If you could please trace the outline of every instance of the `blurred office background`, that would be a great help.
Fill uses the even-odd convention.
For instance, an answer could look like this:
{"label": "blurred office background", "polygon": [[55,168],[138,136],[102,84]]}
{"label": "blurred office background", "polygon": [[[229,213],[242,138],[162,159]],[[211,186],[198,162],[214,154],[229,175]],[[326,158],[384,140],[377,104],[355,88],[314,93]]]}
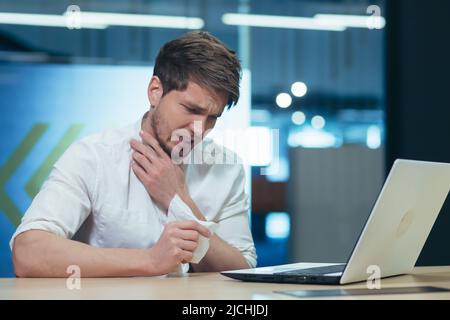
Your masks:
{"label": "blurred office background", "polygon": [[[450,152],[448,147],[450,108],[447,93],[450,50],[447,43],[450,6],[445,0],[425,2],[420,1],[310,0],[170,0],[71,1],[31,0],[11,1],[3,0],[0,6],[0,277],[13,276],[9,240],[20,220],[54,163],[70,143],[90,133],[136,121],[148,108],[146,89],[157,52],[164,43],[190,30],[208,30],[238,52],[244,71],[240,104],[219,122],[220,129],[233,128],[236,136],[245,132],[247,146],[239,150],[246,163],[251,197],[251,224],[260,266],[301,261],[346,262],[394,159],[405,158],[450,162]],[[450,251],[446,247],[450,242],[450,214],[448,204],[443,210],[419,260],[419,264],[450,264]]]}

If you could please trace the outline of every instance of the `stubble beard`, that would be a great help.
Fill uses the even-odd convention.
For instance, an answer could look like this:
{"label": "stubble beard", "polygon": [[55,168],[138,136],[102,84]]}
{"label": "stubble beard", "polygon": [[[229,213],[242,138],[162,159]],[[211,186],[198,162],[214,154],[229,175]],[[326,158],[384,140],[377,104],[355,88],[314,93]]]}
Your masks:
{"label": "stubble beard", "polygon": [[157,112],[157,108],[152,115],[151,118],[151,126],[154,133],[156,139],[165,153],[170,157],[172,151],[166,143],[162,138],[162,127],[167,126],[165,122],[162,118],[158,111]]}

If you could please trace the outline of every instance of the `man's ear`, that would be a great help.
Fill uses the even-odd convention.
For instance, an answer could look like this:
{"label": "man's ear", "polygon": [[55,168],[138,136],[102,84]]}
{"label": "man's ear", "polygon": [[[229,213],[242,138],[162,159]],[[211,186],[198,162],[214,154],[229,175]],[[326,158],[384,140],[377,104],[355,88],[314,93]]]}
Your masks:
{"label": "man's ear", "polygon": [[163,95],[163,87],[159,77],[153,75],[148,86],[148,95],[149,101],[151,106],[154,107],[158,105]]}

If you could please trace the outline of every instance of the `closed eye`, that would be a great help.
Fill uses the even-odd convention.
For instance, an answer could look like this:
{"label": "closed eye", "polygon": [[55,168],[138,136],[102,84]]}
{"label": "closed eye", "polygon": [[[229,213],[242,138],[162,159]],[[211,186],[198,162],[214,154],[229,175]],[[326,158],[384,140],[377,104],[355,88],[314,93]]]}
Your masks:
{"label": "closed eye", "polygon": [[[187,112],[195,114],[201,114],[205,111],[203,109],[192,107],[184,104],[180,104]],[[215,120],[214,121],[221,117],[222,114],[218,114],[214,115],[210,115],[207,117],[211,120]]]}
{"label": "closed eye", "polygon": [[198,109],[194,108],[192,108],[188,106],[182,104],[182,105],[187,112],[188,110],[188,112],[197,114],[200,113]]}

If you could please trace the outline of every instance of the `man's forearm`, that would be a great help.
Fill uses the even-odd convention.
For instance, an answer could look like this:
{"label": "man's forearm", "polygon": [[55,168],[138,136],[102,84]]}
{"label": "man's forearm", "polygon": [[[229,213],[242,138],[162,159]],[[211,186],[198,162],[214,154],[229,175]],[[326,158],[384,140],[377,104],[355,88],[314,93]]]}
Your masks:
{"label": "man's forearm", "polygon": [[45,231],[32,230],[23,233],[17,236],[14,243],[13,258],[16,275],[20,277],[68,277],[67,268],[72,265],[79,266],[81,273],[80,277],[114,277],[129,276],[152,275],[151,265],[147,264],[148,258],[148,253],[141,249],[120,249],[99,248],[91,246],[75,241],[65,239]]}
{"label": "man's forearm", "polygon": [[197,272],[216,272],[228,270],[250,268],[245,258],[241,252],[237,249],[233,247],[226,242],[215,234],[210,237],[210,243],[209,250],[201,261],[197,264],[192,264],[193,270]]}

